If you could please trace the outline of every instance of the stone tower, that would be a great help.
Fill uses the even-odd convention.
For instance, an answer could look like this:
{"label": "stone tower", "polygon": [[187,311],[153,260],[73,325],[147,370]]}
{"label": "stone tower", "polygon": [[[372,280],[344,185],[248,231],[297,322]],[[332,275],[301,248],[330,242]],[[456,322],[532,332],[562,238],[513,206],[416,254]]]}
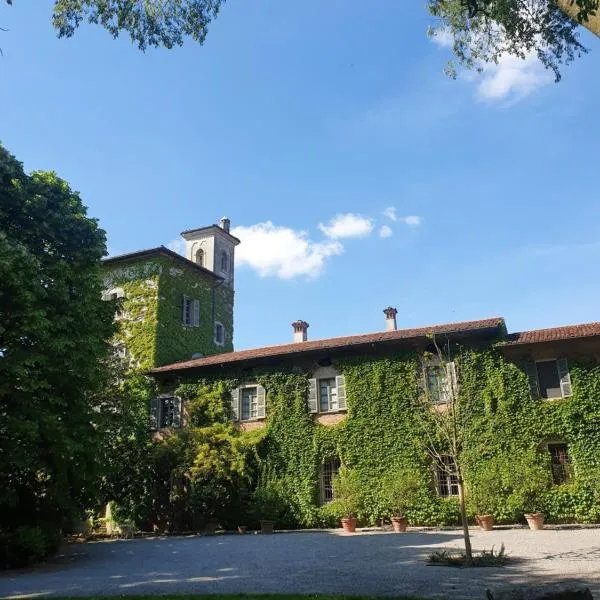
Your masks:
{"label": "stone tower", "polygon": [[186,251],[185,255],[187,259],[211,271],[224,279],[224,283],[230,288],[234,289],[235,253],[235,248],[241,241],[230,234],[230,221],[227,217],[223,217],[218,225],[215,224],[182,232],[182,236],[186,242]]}

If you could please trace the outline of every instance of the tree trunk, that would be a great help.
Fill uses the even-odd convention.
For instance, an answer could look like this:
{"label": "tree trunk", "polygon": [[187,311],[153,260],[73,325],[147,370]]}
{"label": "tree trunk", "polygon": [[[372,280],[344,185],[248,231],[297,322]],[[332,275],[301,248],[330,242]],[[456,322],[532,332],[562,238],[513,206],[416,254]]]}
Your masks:
{"label": "tree trunk", "polygon": [[463,530],[465,548],[465,552],[469,565],[472,561],[472,550],[469,532],[469,528],[466,507],[464,489],[464,483],[461,473],[458,478],[459,503],[461,519]]}
{"label": "tree trunk", "polygon": [[587,21],[578,19],[579,8],[575,0],[553,0],[554,3],[565,13],[572,19],[599,37],[600,37],[600,5],[595,15],[588,15]]}

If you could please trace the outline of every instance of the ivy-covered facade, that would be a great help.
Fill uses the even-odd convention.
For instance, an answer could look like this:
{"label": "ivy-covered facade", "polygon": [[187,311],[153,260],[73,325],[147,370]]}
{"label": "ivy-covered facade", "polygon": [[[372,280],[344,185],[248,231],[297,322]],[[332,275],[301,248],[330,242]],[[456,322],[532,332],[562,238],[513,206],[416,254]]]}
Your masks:
{"label": "ivy-covered facade", "polygon": [[[390,515],[381,492],[381,480],[391,471],[409,467],[421,474],[424,492],[408,515],[410,523],[429,525],[458,522],[457,492],[454,478],[433,462],[424,442],[422,414],[417,408],[425,389],[442,406],[450,400],[447,396],[449,378],[456,378],[458,393],[472,401],[475,413],[465,443],[466,490],[482,468],[500,455],[510,460],[530,451],[551,474],[553,483],[542,497],[539,508],[550,522],[597,522],[600,518],[600,505],[589,476],[600,468],[600,323],[509,334],[502,318],[406,330],[392,330],[368,335],[310,341],[210,356],[163,366],[152,371],[163,393],[155,400],[154,410],[180,410],[183,418],[176,422],[185,426],[186,405],[208,390],[221,390],[223,402],[229,404],[239,440],[253,448],[252,458],[258,477],[276,479],[286,500],[286,511],[278,517],[284,525],[304,527],[331,523],[331,480],[342,463],[359,474],[363,487],[359,519],[365,524],[377,523]],[[499,495],[491,501],[493,513],[501,523],[521,520],[524,508],[515,497]],[[437,347],[443,348],[447,360],[443,366],[431,359]]]}
{"label": "ivy-covered facade", "polygon": [[146,370],[162,365],[195,357],[233,351],[234,263],[234,248],[240,241],[229,233],[229,222],[225,219],[219,224],[182,233],[186,242],[186,258],[163,246],[108,258],[103,261],[104,275],[104,300],[118,303],[116,315],[119,330],[113,340],[115,352],[134,367]]}

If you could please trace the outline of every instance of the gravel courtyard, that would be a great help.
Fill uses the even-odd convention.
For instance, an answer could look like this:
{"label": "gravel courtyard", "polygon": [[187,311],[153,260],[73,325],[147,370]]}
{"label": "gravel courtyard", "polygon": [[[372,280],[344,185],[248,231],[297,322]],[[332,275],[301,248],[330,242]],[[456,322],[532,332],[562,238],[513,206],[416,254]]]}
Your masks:
{"label": "gravel courtyard", "polygon": [[196,536],[106,541],[69,545],[66,558],[38,568],[0,574],[0,594],[1,598],[53,595],[100,595],[157,594],[191,592],[200,593],[306,593],[369,595],[393,595],[410,594],[447,598],[483,598],[485,589],[511,583],[573,580],[586,582],[600,599],[600,529],[531,531],[523,529],[507,529],[487,533],[473,530],[472,541],[475,549],[498,548],[503,541],[514,561],[502,568],[461,569],[427,566],[422,559],[435,549],[461,547],[460,531],[411,532],[400,534],[381,532],[366,532],[355,535],[344,535],[337,531],[283,533],[267,536],[249,534],[200,537]]}

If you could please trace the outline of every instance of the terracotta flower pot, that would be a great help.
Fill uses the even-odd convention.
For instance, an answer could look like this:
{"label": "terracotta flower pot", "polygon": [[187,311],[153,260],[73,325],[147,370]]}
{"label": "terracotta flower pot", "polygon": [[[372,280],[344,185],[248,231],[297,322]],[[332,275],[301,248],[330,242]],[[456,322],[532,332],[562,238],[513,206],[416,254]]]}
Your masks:
{"label": "terracotta flower pot", "polygon": [[487,514],[482,515],[477,515],[476,520],[480,528],[484,531],[492,531],[495,523],[495,519],[493,515]]}
{"label": "terracotta flower pot", "polygon": [[407,527],[407,518],[403,516],[393,516],[391,520],[393,531],[399,533],[405,532]]}
{"label": "terracotta flower pot", "polygon": [[535,512],[537,513],[527,513],[524,515],[531,530],[542,530],[544,527],[544,514]]}
{"label": "terracotta flower pot", "polygon": [[274,533],[274,529],[275,523],[273,520],[262,520],[260,521],[261,529],[261,533],[266,534],[270,534]]}
{"label": "terracotta flower pot", "polygon": [[245,534],[247,530],[247,526],[245,525],[239,525],[237,528],[239,534]]}
{"label": "terracotta flower pot", "polygon": [[346,518],[342,518],[341,521],[342,527],[344,532],[350,533],[354,533],[356,529],[357,519],[353,517],[350,517]]}

